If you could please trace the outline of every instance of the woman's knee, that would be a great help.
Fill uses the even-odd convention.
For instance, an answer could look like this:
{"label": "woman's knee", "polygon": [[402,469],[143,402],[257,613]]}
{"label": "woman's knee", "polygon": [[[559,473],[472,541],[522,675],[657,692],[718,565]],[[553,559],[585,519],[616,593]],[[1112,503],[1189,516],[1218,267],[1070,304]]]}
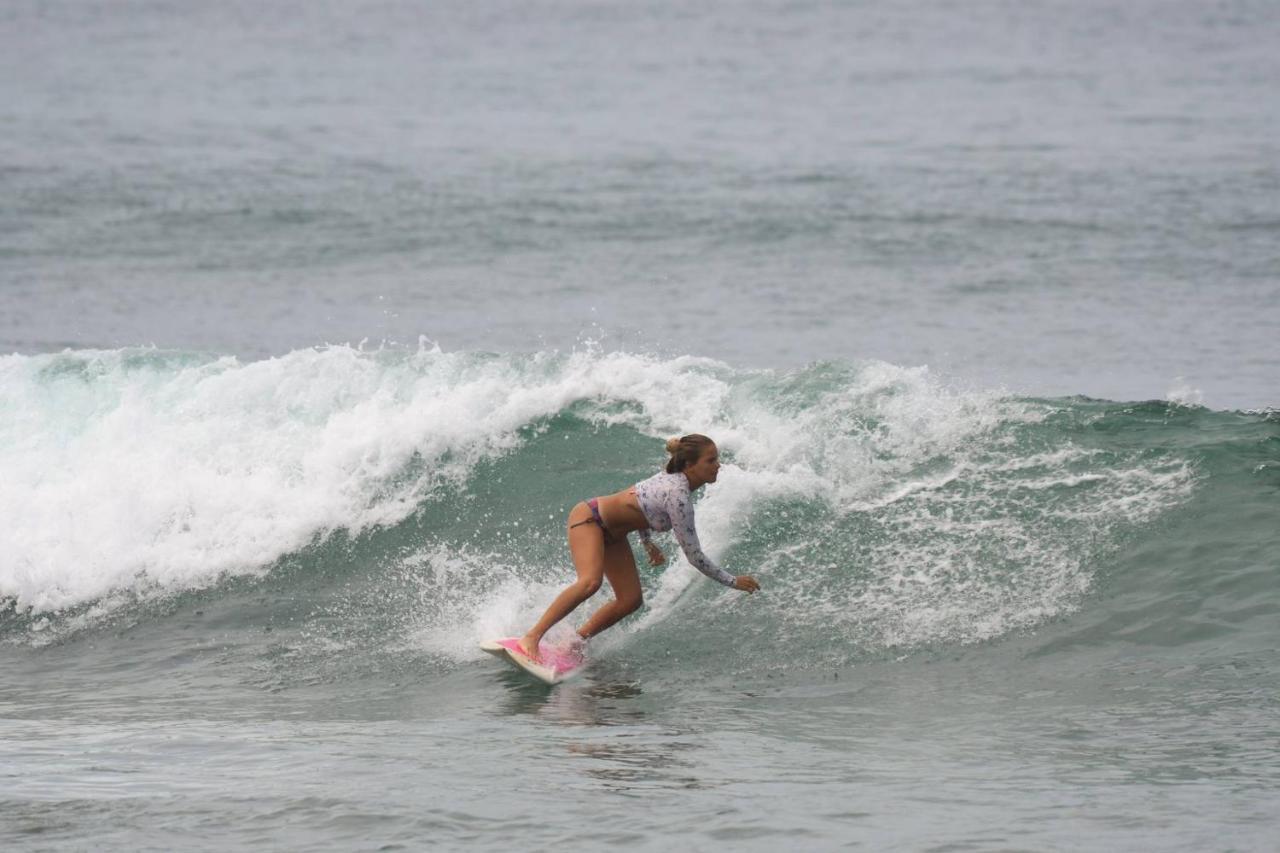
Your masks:
{"label": "woman's knee", "polygon": [[622,610],[625,616],[633,613],[640,608],[643,602],[643,598],[641,594],[637,593],[635,595],[622,597],[618,599],[618,605]]}
{"label": "woman's knee", "polygon": [[575,586],[584,597],[591,597],[599,590],[602,582],[601,578],[580,578],[575,582]]}

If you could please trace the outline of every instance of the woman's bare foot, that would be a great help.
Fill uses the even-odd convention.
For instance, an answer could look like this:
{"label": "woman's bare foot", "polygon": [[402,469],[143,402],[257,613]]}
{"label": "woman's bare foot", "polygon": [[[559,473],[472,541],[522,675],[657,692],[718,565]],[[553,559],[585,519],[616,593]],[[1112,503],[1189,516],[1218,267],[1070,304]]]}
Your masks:
{"label": "woman's bare foot", "polygon": [[539,652],[540,638],[536,638],[529,635],[525,635],[516,642],[521,651],[530,659],[536,662],[540,662]]}

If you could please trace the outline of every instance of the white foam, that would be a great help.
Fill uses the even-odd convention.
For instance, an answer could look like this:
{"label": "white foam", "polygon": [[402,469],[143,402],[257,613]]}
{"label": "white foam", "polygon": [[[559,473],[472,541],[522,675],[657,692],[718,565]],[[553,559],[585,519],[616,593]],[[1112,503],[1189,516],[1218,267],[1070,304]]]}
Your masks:
{"label": "white foam", "polygon": [[477,462],[519,445],[518,428],[533,418],[555,411],[574,395],[570,381],[526,383],[513,365],[427,351],[397,360],[338,346],[247,364],[226,358],[182,367],[120,351],[0,359],[4,407],[0,451],[0,510],[8,521],[0,532],[0,593],[35,611],[55,610],[97,599],[116,588],[197,588],[225,575],[261,573],[275,560],[340,527],[354,533],[403,519],[434,487],[465,478]]}
{"label": "white foam", "polygon": [[1203,407],[1203,392],[1189,383],[1186,379],[1180,376],[1175,378],[1171,387],[1166,393],[1166,398],[1169,402],[1188,407]]}
{"label": "white foam", "polygon": [[[541,573],[527,564],[516,564],[499,554],[474,552],[438,544],[426,545],[402,564],[418,596],[406,631],[408,647],[457,662],[483,657],[479,643],[497,638],[523,635],[572,577],[561,568]],[[572,618],[554,627],[547,637],[549,643],[568,642],[575,622]],[[597,601],[584,607],[574,618],[578,621],[603,602]]]}

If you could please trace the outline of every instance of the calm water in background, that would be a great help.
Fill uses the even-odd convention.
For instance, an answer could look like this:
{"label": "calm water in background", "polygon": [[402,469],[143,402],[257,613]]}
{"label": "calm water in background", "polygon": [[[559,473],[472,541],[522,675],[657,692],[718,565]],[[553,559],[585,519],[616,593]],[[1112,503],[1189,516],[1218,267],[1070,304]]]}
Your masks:
{"label": "calm water in background", "polygon": [[446,349],[533,350],[604,335],[618,346],[710,355],[741,365],[776,367],[834,358],[921,364],[1025,392],[1161,399],[1180,379],[1218,406],[1274,406],[1280,218],[1280,60],[1274,50],[1280,19],[1269,2],[765,4],[453,3],[246,4],[13,2],[6,5],[0,73],[4,311],[0,315],[0,348],[25,352],[147,344],[258,357],[321,343],[438,340]]}
{"label": "calm water in background", "polygon": [[[7,848],[588,849],[603,840],[629,847],[948,849],[1270,849],[1277,834],[1280,522],[1280,167],[1280,13],[1267,2],[1003,3],[41,3],[14,1],[0,9],[0,501],[0,840]],[[584,679],[549,691],[500,668],[475,643],[523,627],[567,578],[562,519],[572,502],[647,475],[661,460],[660,437],[696,427],[719,438],[730,463],[698,508],[704,544],[731,569],[756,572],[766,591],[750,598],[716,588],[683,564],[643,572],[647,609],[603,640]]]}

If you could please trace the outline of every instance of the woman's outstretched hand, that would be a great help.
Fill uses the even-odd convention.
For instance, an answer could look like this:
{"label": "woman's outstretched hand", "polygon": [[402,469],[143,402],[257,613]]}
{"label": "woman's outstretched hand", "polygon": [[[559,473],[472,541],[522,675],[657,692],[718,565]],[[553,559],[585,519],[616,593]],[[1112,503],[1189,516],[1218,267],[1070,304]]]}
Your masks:
{"label": "woman's outstretched hand", "polygon": [[651,566],[658,566],[663,565],[666,561],[665,554],[655,545],[650,544],[646,549]]}
{"label": "woman's outstretched hand", "polygon": [[749,593],[753,593],[761,588],[759,584],[751,575],[740,575],[735,578],[733,585],[735,589]]}

